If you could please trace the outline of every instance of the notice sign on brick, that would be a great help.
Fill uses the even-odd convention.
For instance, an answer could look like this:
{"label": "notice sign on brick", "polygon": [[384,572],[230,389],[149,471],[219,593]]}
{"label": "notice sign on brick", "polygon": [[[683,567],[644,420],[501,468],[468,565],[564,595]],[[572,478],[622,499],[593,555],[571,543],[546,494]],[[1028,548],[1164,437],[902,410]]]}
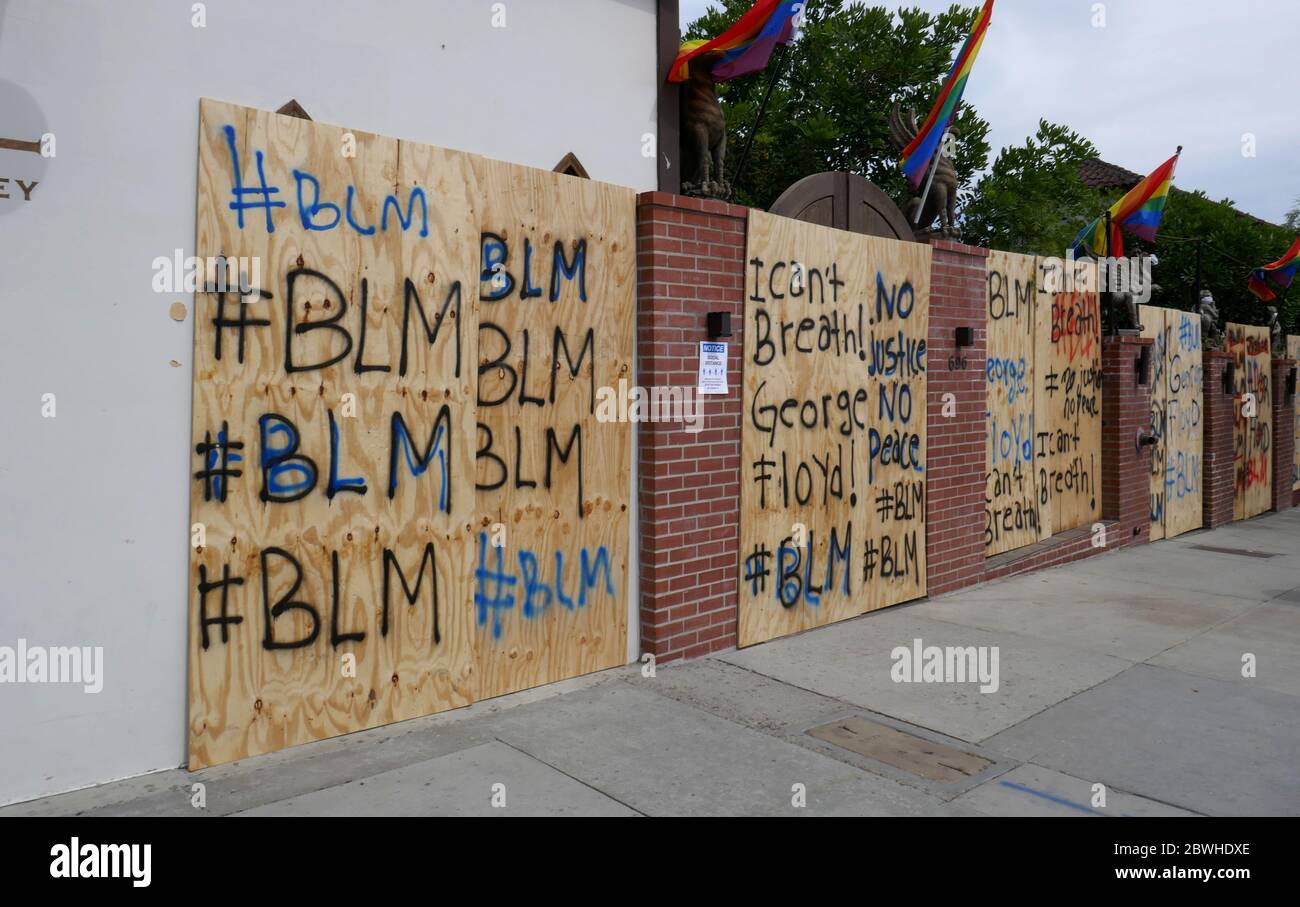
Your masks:
{"label": "notice sign on brick", "polygon": [[629,189],[207,100],[200,107],[197,256],[228,263],[207,269],[195,298],[191,511],[189,744],[191,769],[463,705],[484,698],[625,662],[631,425],[596,419],[597,394],[632,374],[635,200]]}
{"label": "notice sign on brick", "polygon": [[925,593],[927,346],[931,250],[928,246],[860,235],[753,211],[749,219],[745,314],[738,644],[748,645],[919,597]]}

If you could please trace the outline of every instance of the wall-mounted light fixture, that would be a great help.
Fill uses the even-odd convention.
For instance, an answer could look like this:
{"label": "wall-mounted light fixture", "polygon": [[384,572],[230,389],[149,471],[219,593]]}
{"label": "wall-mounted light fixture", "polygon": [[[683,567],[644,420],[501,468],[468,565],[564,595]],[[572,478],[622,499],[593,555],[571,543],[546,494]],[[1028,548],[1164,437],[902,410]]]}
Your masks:
{"label": "wall-mounted light fixture", "polygon": [[959,349],[973,346],[973,328],[968,326],[956,327],[955,336],[955,346]]}
{"label": "wall-mounted light fixture", "polygon": [[1235,362],[1228,362],[1225,366],[1223,373],[1222,384],[1222,390],[1225,395],[1230,395],[1234,393],[1235,377]]}
{"label": "wall-mounted light fixture", "polygon": [[1151,346],[1145,344],[1141,346],[1139,354],[1135,360],[1135,370],[1137,378],[1137,382],[1139,386],[1144,386],[1148,384]]}
{"label": "wall-mounted light fixture", "polygon": [[731,314],[727,312],[708,312],[706,317],[707,333],[710,340],[717,340],[721,338],[732,336],[731,325]]}

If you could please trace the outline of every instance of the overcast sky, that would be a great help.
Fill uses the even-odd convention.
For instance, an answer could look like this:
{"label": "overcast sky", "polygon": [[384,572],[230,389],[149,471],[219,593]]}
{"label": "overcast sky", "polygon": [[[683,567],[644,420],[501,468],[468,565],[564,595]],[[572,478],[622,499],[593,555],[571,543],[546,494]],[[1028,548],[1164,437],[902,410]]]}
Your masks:
{"label": "overcast sky", "polygon": [[[1185,147],[1174,182],[1185,190],[1203,189],[1212,199],[1231,198],[1242,210],[1279,223],[1300,192],[1300,121],[1295,106],[1297,0],[1003,0],[996,1],[993,18],[964,96],[991,125],[990,142],[995,153],[1006,145],[1023,143],[1041,117],[1071,127],[1093,141],[1105,160],[1145,174],[1169,157],[1180,143]],[[945,10],[951,0],[867,0],[868,5]],[[680,0],[683,25],[712,5],[706,0]],[[1254,135],[1256,157],[1243,156],[1243,137],[1248,132]],[[1104,7],[1105,27],[1092,25],[1096,6]]]}

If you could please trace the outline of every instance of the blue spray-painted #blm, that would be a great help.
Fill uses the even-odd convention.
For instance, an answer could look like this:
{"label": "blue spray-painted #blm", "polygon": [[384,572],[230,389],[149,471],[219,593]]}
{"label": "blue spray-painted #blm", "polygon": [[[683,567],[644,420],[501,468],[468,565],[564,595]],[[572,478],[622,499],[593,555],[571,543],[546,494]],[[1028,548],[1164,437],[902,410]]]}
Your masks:
{"label": "blue spray-painted #blm", "polygon": [[[344,222],[357,234],[367,236],[376,234],[376,225],[359,223],[354,208],[357,187],[349,183],[344,205],[321,200],[321,185],[316,176],[305,170],[293,169],[292,174],[296,184],[296,208],[302,228],[311,231],[331,231]],[[233,180],[229,208],[235,212],[239,229],[245,229],[245,212],[263,211],[266,233],[275,233],[272,209],[288,207],[287,202],[276,198],[282,191],[281,187],[267,183],[264,165],[264,154],[259,148],[254,152],[257,184],[245,185],[234,126],[227,124],[223,128],[232,168]],[[428,237],[428,203],[424,190],[416,185],[408,194],[404,210],[396,195],[390,194],[384,198],[378,230],[388,232],[391,214],[403,233],[416,225],[416,205],[419,205],[418,236]]]}
{"label": "blue spray-painted #blm", "polygon": [[480,533],[478,564],[475,571],[475,590],[474,599],[479,627],[485,626],[491,617],[493,639],[499,639],[503,633],[502,613],[519,606],[519,612],[525,619],[536,619],[556,603],[571,611],[587,606],[589,590],[597,589],[603,573],[604,592],[611,597],[615,594],[608,550],[603,544],[597,548],[594,557],[585,546],[580,551],[580,566],[576,597],[566,594],[564,586],[565,565],[563,552],[555,550],[553,583],[547,583],[537,555],[529,550],[517,550],[518,574],[509,571],[503,548],[489,545],[487,533]]}
{"label": "blue spray-painted #blm", "polygon": [[[261,476],[260,499],[268,503],[288,503],[302,499],[320,485],[321,471],[315,459],[303,451],[302,436],[293,420],[276,413],[265,413],[258,418],[259,453],[258,462]],[[450,408],[444,405],[433,421],[427,440],[423,445],[411,435],[411,430],[400,413],[394,411],[391,420],[387,498],[395,498],[402,473],[402,460],[411,477],[419,478],[432,467],[438,481],[437,494],[438,510],[450,513],[452,480],[448,435],[450,424]],[[365,476],[340,477],[340,463],[344,458],[340,450],[340,434],[332,413],[328,411],[330,457],[328,475],[323,491],[330,500],[347,491],[365,496],[369,489]],[[209,467],[194,474],[195,478],[211,484],[221,479],[222,485],[216,488],[218,500],[224,501],[228,482],[243,475],[239,470],[215,468],[215,445],[199,445],[197,449]],[[223,450],[237,445],[230,442],[223,427],[217,437]],[[229,454],[230,461],[240,459],[236,454]]]}

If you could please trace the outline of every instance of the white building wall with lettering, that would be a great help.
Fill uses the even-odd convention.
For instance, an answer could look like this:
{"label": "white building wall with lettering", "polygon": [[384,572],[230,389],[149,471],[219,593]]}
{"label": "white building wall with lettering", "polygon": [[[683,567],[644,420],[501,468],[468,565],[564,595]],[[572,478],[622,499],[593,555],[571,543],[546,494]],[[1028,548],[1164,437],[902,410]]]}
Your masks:
{"label": "white building wall with lettering", "polygon": [[[549,169],[572,150],[594,178],[646,190],[655,188],[656,160],[642,138],[656,129],[655,0],[365,0],[208,0],[201,29],[190,0],[0,0],[0,138],[32,141],[53,133],[56,157],[0,148],[0,343],[0,645],[103,646],[104,689],[93,696],[72,685],[0,683],[0,804],[180,765],[185,754],[188,502],[192,317],[173,322],[168,308],[191,297],[151,292],[152,260],[194,247],[198,100],[202,96],[273,110],[296,98],[316,120]],[[55,418],[41,415],[45,394],[54,394]]]}

